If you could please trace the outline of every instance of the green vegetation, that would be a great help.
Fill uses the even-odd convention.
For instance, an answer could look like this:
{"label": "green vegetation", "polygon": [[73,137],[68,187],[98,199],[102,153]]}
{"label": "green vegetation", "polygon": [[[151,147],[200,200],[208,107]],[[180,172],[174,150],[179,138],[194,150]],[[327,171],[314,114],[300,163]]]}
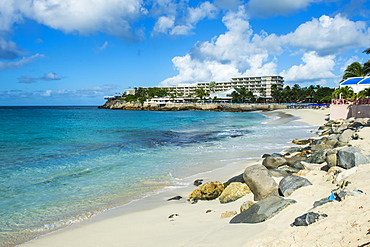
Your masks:
{"label": "green vegetation", "polygon": [[356,95],[351,87],[347,86],[340,88],[334,91],[332,95],[332,97],[336,99],[341,99],[339,98],[345,99],[352,100],[356,98]]}
{"label": "green vegetation", "polygon": [[290,103],[294,102],[301,103],[330,103],[334,89],[327,87],[322,87],[318,85],[315,86],[311,85],[309,87],[305,87],[301,88],[297,83],[291,89],[289,85],[283,88],[284,89],[279,88],[275,85],[272,86],[272,96],[275,101],[281,103]]}
{"label": "green vegetation", "polygon": [[244,87],[241,88],[235,88],[235,91],[231,94],[233,103],[234,102],[240,103],[247,102],[254,102],[256,101],[255,97],[251,91],[249,91]]}
{"label": "green vegetation", "polygon": [[363,65],[358,62],[355,62],[349,65],[344,72],[343,79],[343,80],[347,79],[351,77],[362,77],[370,75],[370,60],[363,64]]}
{"label": "green vegetation", "polygon": [[196,92],[196,97],[200,98],[201,100],[205,97],[210,95],[209,94],[205,89],[201,88],[197,89],[196,88],[195,94]]}

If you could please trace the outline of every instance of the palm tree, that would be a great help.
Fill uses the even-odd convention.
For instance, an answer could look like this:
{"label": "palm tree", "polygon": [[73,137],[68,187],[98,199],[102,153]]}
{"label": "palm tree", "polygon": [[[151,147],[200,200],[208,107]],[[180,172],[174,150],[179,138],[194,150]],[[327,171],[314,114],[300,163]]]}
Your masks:
{"label": "palm tree", "polygon": [[209,81],[209,88],[212,93],[214,93],[217,86],[215,81],[211,81],[210,83]]}
{"label": "palm tree", "polygon": [[368,49],[365,49],[362,53],[370,54],[370,48],[366,48]]}
{"label": "palm tree", "polygon": [[356,95],[353,90],[352,87],[346,86],[341,88],[340,88],[336,90],[332,93],[332,97],[337,99],[340,98],[352,100],[354,99]]}
{"label": "palm tree", "polygon": [[197,97],[199,97],[200,99],[204,99],[202,98],[209,95],[209,93],[207,91],[202,88],[200,88],[196,89],[196,93],[195,91]]}
{"label": "palm tree", "polygon": [[359,92],[357,97],[360,98],[365,98],[370,96],[370,88],[367,88]]}
{"label": "palm tree", "polygon": [[349,78],[352,77],[361,77],[365,76],[370,75],[370,60],[363,65],[358,62],[355,62],[349,65],[344,72],[343,78],[344,80]]}

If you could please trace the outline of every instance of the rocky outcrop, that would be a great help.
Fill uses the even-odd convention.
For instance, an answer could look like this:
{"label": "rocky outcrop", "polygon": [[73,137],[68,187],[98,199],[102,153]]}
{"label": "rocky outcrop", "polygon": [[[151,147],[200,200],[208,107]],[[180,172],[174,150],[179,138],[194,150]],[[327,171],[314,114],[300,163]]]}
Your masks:
{"label": "rocky outcrop", "polygon": [[255,111],[262,110],[266,111],[280,109],[284,109],[288,106],[284,105],[258,104],[241,104],[219,103],[173,103],[175,102],[162,103],[144,102],[142,103],[137,101],[133,102],[126,102],[122,100],[119,99],[115,100],[108,101],[103,105],[98,107],[105,109],[130,110],[140,110],[163,111],[172,111],[195,110],[218,111],[229,111],[233,112],[246,111]]}
{"label": "rocky outcrop", "polygon": [[349,169],[360,164],[365,164],[370,162],[369,158],[362,154],[360,149],[355,147],[344,147],[346,148],[339,149],[337,155],[338,159],[338,163],[337,165],[346,169]]}
{"label": "rocky outcrop", "polygon": [[243,177],[246,183],[249,187],[254,195],[254,200],[258,201],[272,195],[278,195],[278,185],[272,177],[271,175],[265,166],[261,165],[252,165],[254,166],[247,167],[243,173]]}
{"label": "rocky outcrop", "polygon": [[219,197],[223,191],[224,189],[223,183],[222,183],[218,181],[213,181],[215,182],[209,182],[202,184],[199,188],[195,190],[189,195],[189,199],[192,201],[203,200],[213,200]]}
{"label": "rocky outcrop", "polygon": [[251,191],[246,183],[234,182],[227,186],[219,197],[220,204],[221,203],[227,203],[238,200],[240,198],[250,193],[251,193]]}
{"label": "rocky outcrop", "polygon": [[[287,164],[291,167],[297,169],[306,169],[310,170],[325,169],[329,169],[330,167],[339,166],[346,169],[362,164],[370,163],[370,159],[366,156],[362,154],[360,149],[350,146],[349,142],[352,140],[360,138],[359,137],[357,132],[363,128],[370,126],[370,119],[366,118],[361,119],[333,120],[327,122],[324,126],[319,127],[318,134],[326,135],[316,140],[311,139],[305,140],[294,140],[293,143],[306,144],[306,147],[296,148],[290,148],[289,151],[300,152],[297,155],[287,159]],[[295,162],[295,157],[300,155],[302,157],[299,161]]]}
{"label": "rocky outcrop", "polygon": [[267,220],[271,218],[290,205],[296,203],[296,200],[287,199],[277,196],[270,196],[253,205],[249,208],[241,213],[235,216],[230,222],[231,224],[240,223],[259,223]]}
{"label": "rocky outcrop", "polygon": [[270,156],[264,159],[262,164],[268,169],[275,169],[286,164],[286,159],[282,157]]}
{"label": "rocky outcrop", "polygon": [[299,176],[291,175],[286,177],[285,177],[280,181],[279,186],[279,190],[282,196],[287,197],[291,195],[294,191],[302,187],[312,185],[312,183],[307,179]]}

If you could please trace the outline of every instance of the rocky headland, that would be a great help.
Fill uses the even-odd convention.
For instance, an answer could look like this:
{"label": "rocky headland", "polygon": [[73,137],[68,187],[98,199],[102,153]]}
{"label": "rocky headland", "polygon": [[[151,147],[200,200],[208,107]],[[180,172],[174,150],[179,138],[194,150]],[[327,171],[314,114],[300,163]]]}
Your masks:
{"label": "rocky headland", "polygon": [[267,110],[265,111],[280,109],[284,109],[288,106],[284,105],[274,104],[242,104],[220,103],[174,103],[172,102],[162,103],[144,102],[142,103],[138,101],[131,102],[127,102],[119,100],[112,100],[107,102],[103,105],[98,108],[104,109],[125,110],[138,110],[161,111],[173,111],[196,110],[219,111],[230,111],[234,112],[239,111],[252,111]]}

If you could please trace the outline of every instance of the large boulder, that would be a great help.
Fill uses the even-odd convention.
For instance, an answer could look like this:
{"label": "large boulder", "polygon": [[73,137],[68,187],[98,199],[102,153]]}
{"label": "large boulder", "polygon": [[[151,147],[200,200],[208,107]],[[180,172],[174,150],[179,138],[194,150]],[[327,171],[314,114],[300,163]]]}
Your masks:
{"label": "large boulder", "polygon": [[308,159],[307,158],[307,157],[299,155],[294,155],[296,156],[293,156],[289,158],[285,158],[286,160],[286,165],[291,166],[295,163],[301,161]]}
{"label": "large boulder", "polygon": [[326,158],[327,149],[320,149],[322,150],[318,150],[314,152],[311,156],[309,160],[310,163],[321,163],[325,162]]}
{"label": "large boulder", "polygon": [[269,156],[264,159],[262,164],[268,169],[275,169],[286,164],[286,159],[282,157],[274,156]]}
{"label": "large boulder", "polygon": [[243,174],[243,176],[244,180],[251,190],[254,195],[254,200],[257,201],[267,197],[271,195],[278,195],[278,185],[272,177],[268,170],[265,166],[261,165],[257,164],[259,165],[253,165],[246,168]]}
{"label": "large boulder", "polygon": [[219,197],[220,204],[221,203],[227,203],[238,200],[240,198],[250,193],[252,193],[251,192],[247,184],[239,182],[232,182],[227,186]]}
{"label": "large boulder", "polygon": [[299,176],[291,175],[286,177],[285,177],[280,181],[279,186],[279,190],[284,197],[288,197],[289,196],[296,190],[302,187],[312,185],[312,183],[307,179]]}
{"label": "large boulder", "polygon": [[370,161],[368,157],[362,154],[359,148],[355,147],[344,147],[346,148],[339,149],[337,155],[337,165],[343,168],[348,169],[353,168],[351,167],[357,166],[361,164],[365,164],[370,163]]}
{"label": "large boulder", "polygon": [[339,142],[348,143],[351,139],[352,141],[352,137],[355,132],[355,131],[351,129],[347,129],[343,131],[341,135],[340,133],[339,139],[338,137]]}
{"label": "large boulder", "polygon": [[256,203],[246,210],[239,214],[234,217],[230,222],[231,224],[236,223],[257,223],[265,221],[271,218],[280,212],[288,206],[297,202],[295,200],[287,199],[277,196],[270,196]]}
{"label": "large boulder", "polygon": [[213,200],[219,197],[223,191],[224,189],[224,184],[218,181],[213,181],[215,182],[208,182],[203,184],[189,195],[189,199],[194,201],[201,200]]}

